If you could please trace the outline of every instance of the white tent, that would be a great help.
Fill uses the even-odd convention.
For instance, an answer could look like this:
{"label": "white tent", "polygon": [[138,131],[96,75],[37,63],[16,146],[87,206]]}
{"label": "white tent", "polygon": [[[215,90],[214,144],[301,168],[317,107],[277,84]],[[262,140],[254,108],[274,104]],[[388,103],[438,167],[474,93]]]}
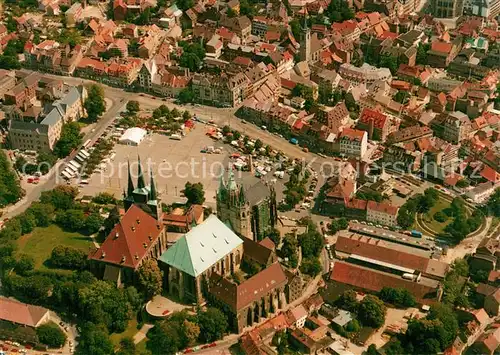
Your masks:
{"label": "white tent", "polygon": [[143,129],[138,127],[133,127],[135,128],[130,128],[126,130],[119,140],[120,145],[121,144],[130,145],[136,146],[140,144],[145,137],[147,133],[147,131]]}

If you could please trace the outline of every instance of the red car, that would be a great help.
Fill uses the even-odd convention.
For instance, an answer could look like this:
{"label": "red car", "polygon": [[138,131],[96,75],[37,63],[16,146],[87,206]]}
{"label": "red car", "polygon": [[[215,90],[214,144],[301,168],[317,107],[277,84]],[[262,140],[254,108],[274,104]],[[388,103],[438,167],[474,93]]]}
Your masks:
{"label": "red car", "polygon": [[184,354],[193,353],[194,351],[195,350],[189,348],[187,349],[183,352]]}

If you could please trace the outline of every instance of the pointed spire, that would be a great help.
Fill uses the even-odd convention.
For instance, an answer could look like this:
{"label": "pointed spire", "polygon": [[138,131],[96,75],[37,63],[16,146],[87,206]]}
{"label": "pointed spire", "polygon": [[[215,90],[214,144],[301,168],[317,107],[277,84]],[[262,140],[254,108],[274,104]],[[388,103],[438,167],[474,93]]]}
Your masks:
{"label": "pointed spire", "polygon": [[305,9],[304,16],[304,22],[303,20],[302,28],[303,30],[307,30],[308,29],[307,18],[308,14],[307,9]]}
{"label": "pointed spire", "polygon": [[134,186],[132,179],[132,177],[130,167],[130,162],[128,159],[128,178],[127,195],[125,196],[132,196],[134,189],[135,189]]}
{"label": "pointed spire", "polygon": [[246,202],[246,196],[244,191],[243,184],[240,184],[239,199],[240,205],[244,205]]}
{"label": "pointed spire", "polygon": [[229,191],[234,191],[237,189],[237,185],[235,180],[232,165],[229,169],[228,179],[228,183],[227,186]]}
{"label": "pointed spire", "polygon": [[147,185],[145,185],[144,177],[142,169],[142,166],[140,161],[140,157],[138,155],[138,177],[137,188],[143,188]]}
{"label": "pointed spire", "polygon": [[149,200],[157,200],[157,193],[155,185],[152,170],[150,173],[150,187]]}

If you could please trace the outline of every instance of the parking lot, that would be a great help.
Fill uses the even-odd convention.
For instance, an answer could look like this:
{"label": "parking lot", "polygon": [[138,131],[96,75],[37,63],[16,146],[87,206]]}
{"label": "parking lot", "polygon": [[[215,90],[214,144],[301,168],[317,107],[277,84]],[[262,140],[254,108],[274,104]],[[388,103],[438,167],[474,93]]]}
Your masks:
{"label": "parking lot", "polygon": [[[130,161],[132,173],[135,181],[137,180],[137,157],[140,156],[144,172],[146,176],[146,184],[149,184],[150,170],[153,173],[157,190],[163,202],[167,204],[184,201],[181,191],[186,182],[201,182],[204,186],[205,191],[206,205],[214,208],[216,191],[219,185],[221,171],[226,171],[231,160],[230,156],[237,150],[229,145],[212,139],[205,134],[209,131],[209,126],[199,123],[179,141],[160,134],[148,134],[144,140],[137,146],[131,146],[116,144],[113,150],[115,154],[113,160],[107,163],[102,172],[96,171],[88,180],[88,184],[80,186],[80,196],[88,195],[93,196],[101,192],[108,192],[119,198],[127,187],[127,161]],[[249,172],[234,171],[237,182],[242,181],[246,189],[259,182],[260,179]],[[207,147],[220,148],[221,154],[207,154],[200,151]],[[277,199],[281,199],[284,179],[276,182]],[[274,180],[271,173],[261,180]]]}

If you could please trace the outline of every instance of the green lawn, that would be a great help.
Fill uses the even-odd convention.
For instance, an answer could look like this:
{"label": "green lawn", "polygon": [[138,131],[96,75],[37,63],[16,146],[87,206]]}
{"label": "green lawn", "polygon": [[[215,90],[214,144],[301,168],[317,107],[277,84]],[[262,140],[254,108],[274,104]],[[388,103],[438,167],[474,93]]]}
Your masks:
{"label": "green lawn", "polygon": [[436,202],[436,203],[430,210],[429,212],[424,215],[422,219],[426,222],[424,223],[437,234],[441,233],[448,224],[452,223],[453,219],[449,217],[445,222],[441,223],[433,219],[434,214],[445,209],[450,207],[450,202],[441,198]]}
{"label": "green lawn", "polygon": [[137,325],[138,324],[136,319],[131,319],[133,320],[130,320],[126,329],[121,333],[113,333],[109,336],[112,342],[115,346],[119,346],[120,342],[122,338],[131,337],[132,339],[134,335],[138,332]]}
{"label": "green lawn", "polygon": [[43,269],[47,267],[43,264],[50,256],[53,248],[59,245],[63,245],[80,249],[87,252],[93,247],[93,245],[89,237],[76,233],[66,232],[56,225],[50,225],[49,227],[43,228],[35,228],[33,232],[25,235],[18,239],[18,253],[23,253],[32,256],[35,261],[35,269]]}

